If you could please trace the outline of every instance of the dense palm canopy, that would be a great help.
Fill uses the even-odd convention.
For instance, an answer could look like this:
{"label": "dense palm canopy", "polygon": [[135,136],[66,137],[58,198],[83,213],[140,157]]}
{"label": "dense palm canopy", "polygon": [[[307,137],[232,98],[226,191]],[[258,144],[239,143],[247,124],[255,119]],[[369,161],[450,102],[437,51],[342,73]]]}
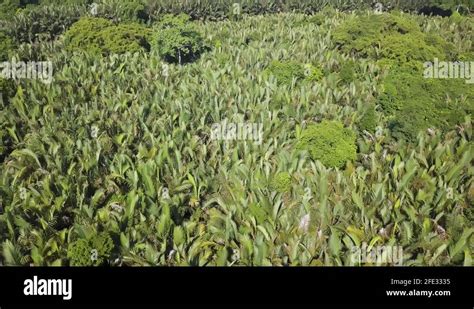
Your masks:
{"label": "dense palm canopy", "polygon": [[[350,258],[354,246],[402,246],[404,265],[471,265],[474,246],[474,183],[472,113],[474,105],[474,88],[463,79],[423,79],[423,63],[438,58],[448,61],[474,60],[473,39],[474,21],[469,12],[469,1],[434,1],[431,5],[449,13],[450,17],[417,15],[425,6],[413,1],[398,12],[389,1],[381,1],[390,12],[374,12],[367,1],[333,1],[333,8],[325,7],[325,1],[268,1],[257,7],[245,1],[238,7],[233,6],[234,1],[200,1],[192,7],[193,1],[98,1],[91,11],[90,1],[67,1],[60,6],[49,0],[34,4],[4,0],[1,4],[0,61],[51,61],[55,71],[50,84],[34,79],[0,79],[1,102],[0,125],[0,265],[366,265]],[[262,124],[262,141],[211,139],[213,125],[221,122]]]}

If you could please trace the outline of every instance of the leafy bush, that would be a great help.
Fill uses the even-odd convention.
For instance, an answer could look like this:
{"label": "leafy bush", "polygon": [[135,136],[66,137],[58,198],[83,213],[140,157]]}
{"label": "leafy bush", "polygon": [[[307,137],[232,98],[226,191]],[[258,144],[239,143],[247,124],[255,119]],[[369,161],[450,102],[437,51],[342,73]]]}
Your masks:
{"label": "leafy bush", "polygon": [[12,80],[5,79],[0,77],[0,107],[4,107],[1,105],[7,104],[10,98],[14,96],[16,91],[16,86],[14,81]]}
{"label": "leafy bush", "polygon": [[6,61],[10,58],[10,54],[14,48],[16,46],[15,45],[12,38],[6,33],[4,31],[0,31],[0,62]]}
{"label": "leafy bush", "polygon": [[423,76],[414,74],[410,71],[401,69],[391,71],[384,82],[384,92],[379,98],[379,102],[384,111],[389,117],[389,126],[394,137],[414,142],[419,132],[427,130],[429,128],[439,128],[445,132],[452,129],[468,115],[472,115],[474,111],[474,90],[470,87],[466,87],[465,80],[459,80],[425,79]]}
{"label": "leafy bush", "polygon": [[449,19],[451,19],[449,20],[455,23],[459,23],[463,21],[464,19],[464,18],[458,11],[454,11],[451,15]]}
{"label": "leafy bush", "polygon": [[295,61],[283,61],[273,60],[270,64],[262,74],[268,78],[270,76],[274,76],[280,85],[291,85],[294,80],[297,82],[301,81],[314,82],[318,82],[324,77],[324,72],[322,68],[318,66],[311,64],[302,65],[302,64]]}
{"label": "leafy bush", "polygon": [[114,243],[110,236],[106,233],[101,233],[94,235],[88,239],[80,239],[74,242],[69,245],[68,253],[68,257],[70,260],[70,266],[100,266],[105,264],[110,256],[114,248]]}
{"label": "leafy bush", "polygon": [[292,180],[290,173],[286,172],[281,172],[276,175],[271,184],[272,189],[277,191],[281,193],[283,193],[287,192],[291,190]]}
{"label": "leafy bush", "polygon": [[[423,78],[423,63],[434,60],[435,58],[448,60],[456,58],[455,47],[437,34],[422,32],[417,23],[409,17],[393,14],[385,14],[370,16],[357,16],[348,21],[336,30],[334,37],[339,47],[343,51],[357,56],[377,60],[378,64],[389,69],[389,73],[384,82],[384,93],[378,98],[383,110],[389,117],[389,127],[394,137],[414,142],[419,132],[431,128],[439,128],[446,132],[451,129],[473,110],[472,104],[468,104],[472,94],[471,89],[466,89],[464,81],[450,80],[428,80]],[[353,78],[352,68],[346,68],[347,72],[341,72],[341,76],[345,79]],[[468,97],[464,100],[463,95]]]}
{"label": "leafy bush", "polygon": [[102,31],[115,26],[110,20],[99,18],[81,18],[79,21],[72,25],[70,29],[65,34],[64,38],[66,47],[69,51],[73,51],[77,49],[83,50],[90,53],[102,53],[102,47],[104,44],[102,35]]}
{"label": "leafy bush", "polygon": [[369,106],[360,120],[358,124],[359,129],[362,131],[366,131],[370,133],[371,133],[375,132],[377,124],[377,119],[376,108],[374,104],[370,104]]}
{"label": "leafy bush", "polygon": [[309,64],[305,66],[305,80],[311,82],[319,82],[324,76],[324,72],[322,68],[321,67],[310,64]]}
{"label": "leafy bush", "polygon": [[151,30],[138,24],[120,24],[116,26],[107,28],[100,32],[103,39],[103,53],[112,54],[134,53],[142,50],[149,51],[150,47],[149,41],[151,36]]}
{"label": "leafy bush", "polygon": [[302,132],[297,145],[297,148],[301,150],[308,150],[313,160],[319,160],[327,167],[332,167],[339,168],[344,167],[347,161],[351,161],[355,160],[357,156],[356,139],[356,135],[352,130],[345,128],[342,123],[335,121],[323,121],[323,122],[315,125],[311,125]]}
{"label": "leafy bush", "polygon": [[154,45],[160,55],[168,62],[181,64],[194,61],[206,50],[206,46],[202,37],[190,21],[190,16],[183,14],[177,16],[169,15],[165,15],[157,27],[157,32],[155,36]]}
{"label": "leafy bush", "polygon": [[151,34],[151,30],[141,25],[132,23],[115,25],[109,20],[101,18],[82,18],[65,33],[65,43],[68,50],[72,52],[76,50],[82,50],[92,54],[99,54],[104,55],[113,54],[132,53],[144,50],[148,51],[150,48],[149,41]]}
{"label": "leafy bush", "polygon": [[432,60],[435,58],[444,58],[452,56],[450,53],[454,48],[439,36],[432,34],[424,34],[418,24],[411,18],[395,14],[383,14],[381,15],[365,15],[353,17],[337,28],[334,34],[334,40],[341,50],[346,53],[360,57],[378,60],[381,64],[395,67],[402,66],[410,66],[416,69],[420,69],[423,62]]}
{"label": "leafy bush", "polygon": [[301,80],[305,78],[305,71],[304,66],[297,62],[293,61],[288,61],[284,62],[274,60],[264,72],[264,76],[274,76],[279,84],[283,84],[290,85],[292,84],[293,80]]}
{"label": "leafy bush", "polygon": [[339,74],[339,78],[340,78],[342,82],[347,83],[353,82],[357,77],[356,70],[356,65],[354,61],[350,60],[343,63],[340,69]]}

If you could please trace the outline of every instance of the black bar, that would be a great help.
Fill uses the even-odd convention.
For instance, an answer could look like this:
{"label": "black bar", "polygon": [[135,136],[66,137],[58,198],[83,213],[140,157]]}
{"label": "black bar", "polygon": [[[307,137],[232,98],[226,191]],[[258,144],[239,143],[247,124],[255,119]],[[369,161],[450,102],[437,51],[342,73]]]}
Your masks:
{"label": "black bar", "polygon": [[[373,304],[414,305],[432,308],[442,305],[457,305],[452,308],[473,308],[474,300],[474,267],[431,268],[379,267],[351,268],[326,267],[302,268],[291,267],[281,268],[272,267],[266,268],[178,268],[151,267],[137,268],[27,268],[0,267],[0,308],[7,309],[17,304],[30,305],[57,305],[61,307],[90,304],[116,304],[120,305],[135,304],[270,304]],[[24,296],[25,279],[33,279],[34,275],[41,279],[72,279],[72,300],[63,300],[62,296]],[[414,290],[449,291],[451,296],[386,296],[387,290]],[[402,280],[422,279],[423,284],[415,285],[391,285],[391,279]]]}

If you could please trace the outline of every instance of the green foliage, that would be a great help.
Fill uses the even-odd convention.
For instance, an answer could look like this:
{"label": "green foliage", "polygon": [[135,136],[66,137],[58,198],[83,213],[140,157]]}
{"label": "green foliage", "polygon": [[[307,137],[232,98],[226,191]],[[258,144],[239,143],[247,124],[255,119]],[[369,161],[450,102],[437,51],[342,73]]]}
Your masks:
{"label": "green foliage", "polygon": [[280,172],[282,173],[278,173],[272,181],[271,185],[272,189],[281,193],[285,193],[290,191],[291,190],[292,182],[292,177],[290,173],[286,172]]}
{"label": "green foliage", "polygon": [[[165,66],[154,53],[129,53],[100,57],[93,53],[71,53],[63,51],[63,40],[36,43],[54,63],[54,82],[46,85],[35,79],[19,79],[16,94],[0,111],[1,158],[0,177],[0,265],[92,265],[94,231],[107,231],[115,242],[101,241],[103,266],[234,266],[369,265],[351,260],[351,249],[367,244],[404,247],[404,266],[447,265],[471,265],[473,242],[471,193],[474,154],[472,147],[473,134],[471,117],[460,119],[455,129],[443,134],[438,129],[421,131],[411,144],[390,139],[388,124],[395,120],[404,106],[400,99],[406,87],[383,79],[397,72],[381,69],[373,59],[350,58],[336,50],[330,33],[354,15],[338,11],[318,27],[310,24],[300,28],[293,25],[309,16],[293,13],[241,18],[214,23],[197,21],[193,26],[205,37],[220,44],[197,63]],[[435,32],[456,46],[455,50],[469,58],[471,27],[468,23],[454,24],[447,19],[418,16],[423,31]],[[262,124],[263,136],[261,145],[249,140],[225,141],[210,139],[213,123],[225,122]],[[292,87],[279,86],[262,76],[265,66],[275,59],[290,59],[302,66],[300,82]],[[382,129],[373,135],[361,134],[360,121],[384,91],[391,95],[386,104],[377,103],[377,118]],[[163,1],[174,9],[195,5],[196,16],[219,16],[213,2]],[[469,86],[460,82],[448,93],[453,109],[471,101]],[[313,153],[328,161],[333,157],[352,156],[348,161],[328,162],[345,168],[331,168],[311,159]],[[285,171],[290,171],[291,189],[280,195],[271,185],[278,174],[283,188],[289,181]],[[339,81],[348,58],[354,61],[349,83]],[[311,135],[311,124],[326,119],[337,119],[337,125],[318,125],[321,129]],[[309,82],[306,68],[321,70],[316,82]],[[413,82],[409,77],[397,76],[408,85]],[[355,139],[351,135],[356,135],[359,155],[355,156]],[[108,21],[103,29],[118,26]],[[412,68],[399,72],[412,76]],[[424,88],[414,82],[415,90]]]}
{"label": "green foliage", "polygon": [[454,23],[461,23],[464,19],[464,18],[458,11],[454,11],[451,15],[449,19]]}
{"label": "green foliage", "polygon": [[60,5],[75,6],[79,6],[91,4],[94,1],[92,0],[39,0],[39,4],[44,6],[47,5]]}
{"label": "green foliage", "polygon": [[474,111],[474,90],[470,87],[466,87],[466,80],[447,79],[426,79],[421,75],[416,75],[409,71],[401,69],[399,70],[392,70],[383,83],[385,91],[379,98],[379,103],[384,111],[389,117],[389,126],[393,136],[399,139],[415,142],[419,133],[428,129],[440,129],[445,132],[452,129],[468,115],[472,115]]}
{"label": "green foliage", "polygon": [[311,65],[313,64],[309,64],[304,67],[305,73],[304,71],[305,76],[305,80],[309,82],[317,82],[321,81],[324,76],[324,72],[322,68],[319,66]]}
{"label": "green foliage", "polygon": [[[472,184],[469,188],[467,195],[467,199],[471,206],[472,206],[474,206],[474,184]],[[470,207],[471,211],[474,215],[474,208],[472,207],[471,208]]]}
{"label": "green foliage", "polygon": [[[424,79],[422,73],[423,63],[437,59],[455,60],[456,54],[454,46],[436,34],[422,32],[418,24],[410,17],[393,14],[384,14],[371,16],[358,16],[351,19],[337,29],[334,35],[335,40],[342,51],[356,56],[377,60],[379,65],[389,69],[384,85],[384,93],[378,98],[383,110],[389,117],[389,127],[394,137],[415,142],[419,132],[424,131],[429,128],[437,128],[448,131],[472,112],[472,91],[465,87],[464,81],[454,80],[430,80]],[[350,79],[354,77],[350,68],[347,72],[341,72],[341,76],[345,79]]]}
{"label": "green foliage", "polygon": [[[202,19],[215,21],[238,17],[235,13],[236,4],[239,5],[240,16],[249,15],[260,15],[283,12],[297,12],[309,14],[313,14],[321,10],[327,5],[327,1],[314,1],[270,0],[242,0],[237,2],[232,0],[217,1],[213,0],[203,0],[181,1],[177,2],[173,0],[162,0],[158,6],[150,5],[148,9],[152,16],[160,16],[164,14],[173,14],[175,15],[183,13],[188,15],[195,19],[203,20]],[[355,2],[352,0],[345,0],[340,3],[339,9],[347,9]],[[359,5],[363,4],[363,0],[359,0]]]}
{"label": "green foliage", "polygon": [[134,53],[142,50],[149,51],[150,47],[149,41],[151,36],[151,30],[138,24],[120,24],[113,27],[109,27],[101,31],[100,35],[103,39],[102,54],[113,54]]}
{"label": "green foliage", "polygon": [[[15,49],[15,45],[11,37],[7,35],[4,31],[0,31],[0,62],[9,61],[10,59],[10,55],[13,51]],[[14,96],[15,90],[15,85],[13,81],[4,79],[0,77],[0,107],[8,101],[10,97]],[[1,149],[0,151],[0,158],[2,153]],[[0,149],[3,148],[0,143]],[[0,142],[1,144],[1,139]]]}
{"label": "green foliage", "polygon": [[0,78],[0,106],[4,106],[2,105],[7,103],[11,97],[13,97],[16,91],[16,86],[14,81],[8,79]]}
{"label": "green foliage", "polygon": [[355,144],[356,136],[352,130],[344,127],[342,123],[335,121],[323,121],[323,122],[315,125],[311,125],[302,132],[297,145],[297,148],[301,150],[308,150],[313,160],[319,160],[327,167],[331,167],[340,168],[344,167],[347,161],[354,161],[357,157],[357,149]]}
{"label": "green foliage", "polygon": [[320,12],[313,15],[306,16],[302,19],[295,22],[294,25],[296,27],[305,27],[311,25],[313,25],[320,26],[324,24],[328,17],[332,17],[334,14],[334,12],[331,12],[324,8],[323,12]]}
{"label": "green foliage", "polygon": [[341,50],[346,53],[360,57],[373,59],[388,67],[409,66],[415,69],[420,69],[423,62],[432,60],[437,57],[441,59],[452,56],[450,54],[454,47],[435,34],[426,34],[422,32],[420,26],[410,17],[394,14],[382,14],[380,15],[360,15],[350,19],[336,29],[334,36],[334,40]]}
{"label": "green foliage", "polygon": [[37,41],[54,40],[60,35],[71,25],[78,20],[80,16],[84,13],[84,8],[76,6],[64,5],[49,5],[45,6],[31,6],[21,11],[10,19],[11,20],[6,24],[6,28],[9,34],[14,38],[16,42],[23,43],[31,43]]}
{"label": "green foliage", "polygon": [[[108,18],[118,22],[122,21],[155,20],[166,14],[177,15],[183,13],[189,15],[195,20],[220,20],[247,15],[261,15],[285,12],[297,12],[307,14],[317,14],[312,22],[319,24],[327,15],[328,9],[344,11],[359,9],[373,9],[373,2],[365,0],[340,0],[336,2],[307,0],[296,1],[292,0],[243,0],[236,2],[232,0],[189,0],[185,1],[165,0],[156,1],[134,0],[100,0],[94,2],[99,5],[98,17]],[[424,0],[399,1],[395,0],[380,0],[385,8],[415,12],[423,11],[431,8],[450,11],[459,10],[468,13],[470,8],[474,6],[472,0]],[[81,5],[92,4],[93,0],[4,0],[0,4],[0,11],[6,19],[11,16],[20,8],[39,5]],[[239,4],[239,16],[235,16],[235,4]]]}
{"label": "green foliage", "polygon": [[191,62],[197,59],[206,49],[203,38],[200,33],[196,30],[195,26],[189,21],[190,17],[184,14],[181,14],[177,16],[169,15],[165,15],[158,25],[154,40],[154,46],[157,50],[160,56],[164,58],[165,61],[172,63],[177,63],[181,64]]}
{"label": "green foliage", "polygon": [[301,80],[305,78],[305,70],[304,66],[297,62],[293,61],[287,61],[283,62],[274,60],[268,67],[264,72],[264,76],[274,76],[279,84],[284,85],[291,85],[293,81],[297,81]]}
{"label": "green foliage", "polygon": [[347,61],[343,63],[339,72],[339,77],[343,83],[350,83],[354,81],[357,78],[356,65],[354,61]]}
{"label": "green foliage", "polygon": [[106,264],[114,248],[114,244],[112,238],[106,233],[95,234],[87,239],[79,239],[69,245],[68,254],[67,254],[70,261],[70,266],[100,266]]}
{"label": "green foliage", "polygon": [[0,3],[0,20],[8,20],[12,18],[20,7],[20,0],[2,0]]}
{"label": "green foliage", "polygon": [[114,25],[111,21],[101,18],[82,18],[65,33],[65,44],[68,50],[72,52],[76,50],[82,50],[89,53],[102,55],[132,53],[144,50],[148,51],[150,47],[149,42],[151,35],[151,30],[138,24],[124,24]]}
{"label": "green foliage", "polygon": [[364,131],[366,131],[370,133],[374,133],[376,129],[377,125],[377,117],[376,108],[374,104],[369,104],[368,108],[366,110],[363,115],[358,124],[359,130]]}
{"label": "green foliage", "polygon": [[6,61],[10,59],[10,54],[13,50],[15,47],[15,45],[11,37],[6,33],[4,31],[0,31],[0,62]]}
{"label": "green foliage", "polygon": [[65,34],[64,40],[67,48],[71,52],[79,49],[94,54],[103,54],[102,47],[104,44],[104,38],[102,33],[109,28],[114,27],[114,24],[108,20],[100,18],[82,18],[72,26]]}
{"label": "green foliage", "polygon": [[417,0],[403,1],[383,0],[378,1],[382,3],[385,8],[391,8],[397,10],[401,10],[410,12],[415,13],[420,13],[430,15],[446,14],[452,11],[461,9],[465,12],[469,12],[469,9],[474,7],[474,2],[471,0]]}
{"label": "green foliage", "polygon": [[322,25],[325,21],[327,17],[323,14],[321,12],[310,17],[308,21],[310,22],[308,23],[314,24],[318,26]]}
{"label": "green foliage", "polygon": [[92,0],[0,0],[0,19],[9,19],[13,17],[18,11],[22,11],[24,9],[34,9],[40,6],[55,5],[62,5],[66,6],[75,5],[80,5],[88,3],[91,3]]}
{"label": "green foliage", "polygon": [[470,7],[470,8],[474,7],[474,2],[471,0],[430,0],[425,4],[427,8],[428,6],[433,7],[439,8],[445,10],[455,10],[460,7]]}
{"label": "green foliage", "polygon": [[[240,15],[261,15],[285,12],[295,12],[307,14],[316,14],[322,11],[323,14],[315,18],[314,21],[317,25],[327,13],[336,10],[345,11],[373,9],[374,1],[362,0],[317,1],[313,0],[241,0],[237,2],[233,0],[224,0],[220,1],[210,0],[191,0],[185,1],[165,0],[161,0],[158,5],[153,1],[148,2],[147,9],[152,16],[160,16],[164,14],[179,14],[184,13],[191,16],[193,19],[220,20],[235,17],[234,10],[236,3],[240,5]],[[462,7],[467,12],[474,6],[472,0],[412,0],[408,1],[390,0],[379,0],[384,6],[384,8],[407,11],[416,13],[430,7],[446,10],[452,10]]]}
{"label": "green foliage", "polygon": [[140,0],[102,0],[97,2],[97,11],[95,17],[100,17],[109,19],[115,22],[133,22],[146,21],[148,17],[146,10],[146,1]]}

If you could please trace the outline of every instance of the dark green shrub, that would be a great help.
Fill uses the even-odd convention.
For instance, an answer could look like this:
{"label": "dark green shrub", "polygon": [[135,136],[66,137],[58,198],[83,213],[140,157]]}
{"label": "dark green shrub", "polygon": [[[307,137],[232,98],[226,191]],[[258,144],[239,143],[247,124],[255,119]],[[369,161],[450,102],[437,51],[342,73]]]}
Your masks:
{"label": "dark green shrub", "polygon": [[406,66],[421,69],[421,64],[426,61],[430,61],[436,58],[441,58],[450,57],[454,47],[437,35],[423,33],[417,23],[411,18],[395,14],[383,14],[381,15],[370,15],[356,16],[342,24],[334,33],[334,40],[341,51],[355,56],[377,60],[383,65],[391,67]]}
{"label": "dark green shrub", "polygon": [[92,236],[88,239],[80,239],[70,244],[68,249],[68,253],[67,255],[70,260],[70,266],[100,266],[106,264],[114,248],[114,243],[110,236],[106,233],[101,233]]}
{"label": "dark green shrub", "polygon": [[290,85],[292,84],[293,80],[299,81],[305,78],[305,70],[304,66],[297,62],[291,61],[284,61],[286,62],[278,61],[273,61],[269,66],[264,72],[264,76],[274,76],[279,84],[283,84]]}
{"label": "dark green shrub", "polygon": [[204,43],[204,39],[194,26],[190,21],[190,17],[184,14],[181,14],[177,16],[169,15],[165,15],[158,25],[155,39],[153,43],[159,54],[166,61],[172,63],[177,63],[181,64],[191,62],[197,59],[207,48]]}
{"label": "dark green shrub", "polygon": [[339,73],[339,77],[343,83],[350,83],[357,79],[356,69],[356,65],[354,61],[351,60],[346,62],[342,63]]}
{"label": "dark green shrub", "polygon": [[5,79],[0,77],[0,107],[3,107],[9,100],[11,98],[15,95],[16,91],[16,85],[14,81],[12,80]]}
{"label": "dark green shrub", "polygon": [[[472,91],[470,87],[466,87],[464,80],[429,80],[423,78],[423,64],[428,61],[434,61],[435,58],[447,60],[456,60],[455,48],[443,38],[436,34],[422,32],[417,23],[410,18],[394,14],[385,14],[369,16],[357,16],[348,21],[336,30],[334,37],[340,49],[344,52],[357,56],[376,60],[378,64],[389,69],[384,85],[384,93],[378,98],[383,111],[389,118],[389,127],[394,138],[415,141],[418,133],[429,128],[438,128],[444,131],[452,129],[456,123],[463,121],[464,116],[472,112]],[[341,71],[340,76],[349,79],[353,77],[352,68],[348,68],[346,73]],[[461,98],[466,95],[467,100]]]}
{"label": "dark green shrub", "polygon": [[102,31],[115,25],[112,22],[108,20],[100,18],[81,18],[79,21],[72,25],[70,29],[65,34],[64,40],[67,49],[72,52],[77,49],[83,50],[90,53],[94,54],[96,53],[101,54],[104,43],[104,39],[102,36]]}
{"label": "dark green shrub", "polygon": [[291,175],[287,172],[280,172],[282,173],[278,173],[272,181],[271,183],[271,187],[272,189],[281,193],[285,193],[290,191],[291,189],[292,183],[292,179]]}
{"label": "dark green shrub", "polygon": [[15,47],[15,45],[12,38],[6,33],[4,31],[0,31],[0,62],[6,61],[10,59],[10,54],[13,50]]}
{"label": "dark green shrub", "polygon": [[369,106],[360,120],[358,124],[359,129],[362,131],[366,131],[370,133],[374,133],[376,129],[377,125],[377,119],[376,108],[374,104],[370,104]]}
{"label": "dark green shrub", "polygon": [[71,51],[80,50],[93,54],[107,55],[110,54],[120,54],[128,52],[132,53],[144,50],[148,51],[150,47],[149,42],[151,34],[151,30],[139,24],[123,24],[115,25],[109,20],[101,18],[82,18],[65,33],[65,43],[67,50]]}
{"label": "dark green shrub", "polygon": [[271,76],[275,77],[279,85],[291,85],[293,81],[297,82],[304,81],[311,83],[317,82],[321,81],[324,76],[324,70],[320,66],[309,64],[304,65],[300,63],[293,61],[277,61],[275,60],[267,67],[263,73],[263,74],[267,79]]}
{"label": "dark green shrub", "polygon": [[104,39],[103,52],[110,54],[121,54],[129,52],[132,53],[143,50],[148,51],[150,50],[150,45],[149,41],[151,36],[151,30],[140,25],[131,23],[132,24],[120,24],[116,26],[107,28],[101,31],[101,35]]}
{"label": "dark green shrub", "polygon": [[323,122],[315,125],[311,125],[302,132],[297,144],[297,149],[310,151],[309,152],[313,160],[318,160],[327,167],[332,167],[339,168],[344,167],[347,161],[352,161],[357,158],[356,135],[351,129],[345,128],[341,122],[335,121],[323,121]]}
{"label": "dark green shrub", "polygon": [[[447,79],[426,79],[421,75],[417,75],[408,70],[399,69],[392,71],[384,81],[384,93],[379,97],[379,102],[383,110],[389,117],[389,127],[392,131],[392,135],[397,138],[414,142],[416,140],[418,133],[424,131],[429,128],[438,128],[444,131],[454,129],[455,125],[463,121],[466,116],[474,112],[474,90],[470,87],[466,87],[465,80]],[[465,99],[461,98],[465,95]]]}

